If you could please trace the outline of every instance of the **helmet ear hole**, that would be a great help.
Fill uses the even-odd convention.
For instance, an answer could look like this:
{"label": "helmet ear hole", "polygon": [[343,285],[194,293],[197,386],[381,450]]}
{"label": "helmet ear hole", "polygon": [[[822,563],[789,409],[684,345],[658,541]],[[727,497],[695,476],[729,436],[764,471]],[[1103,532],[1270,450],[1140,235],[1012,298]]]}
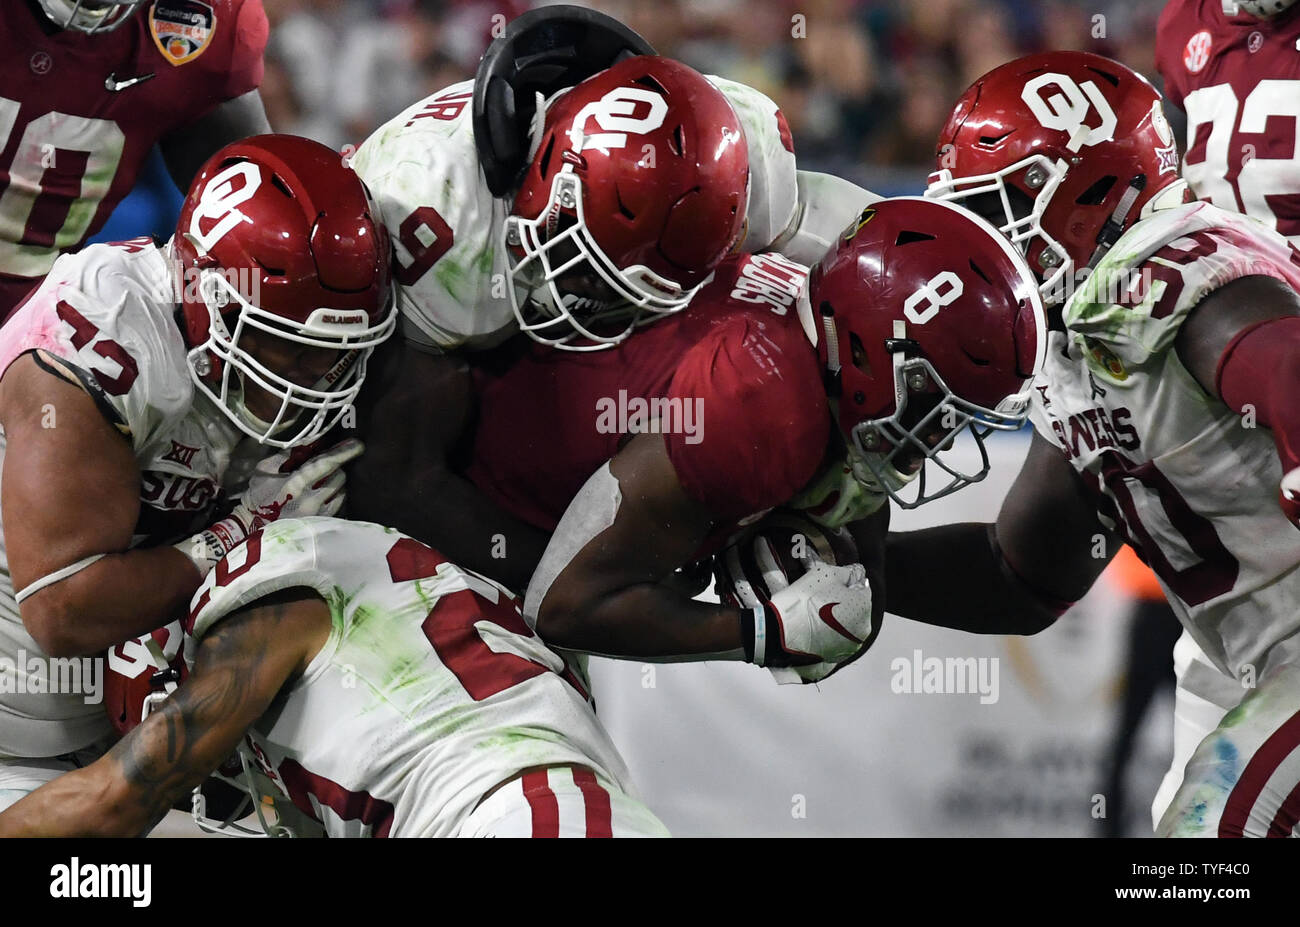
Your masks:
{"label": "helmet ear hole", "polygon": [[271,173],[271,182],[272,186],[286,196],[292,198],[294,194],[282,176],[277,172]]}
{"label": "helmet ear hole", "polygon": [[994,285],[992,278],[972,259],[969,259],[968,263],[972,270],[990,286]]}
{"label": "helmet ear hole", "polygon": [[[864,345],[856,333],[850,332],[850,345],[852,361],[855,367],[867,376],[872,376],[871,368]],[[857,393],[854,398],[859,404],[863,401],[861,393]]]}
{"label": "helmet ear hole", "polygon": [[552,132],[548,137],[546,141],[545,146],[538,163],[540,175],[544,179],[548,176],[550,163],[554,148],[555,142],[555,136]]}
{"label": "helmet ear hole", "polygon": [[1115,175],[1107,175],[1098,180],[1076,198],[1077,205],[1094,206],[1099,205],[1104,202],[1118,180]]}
{"label": "helmet ear hole", "polygon": [[908,230],[904,230],[899,233],[895,242],[896,247],[918,242],[934,240],[936,236],[921,232]]}

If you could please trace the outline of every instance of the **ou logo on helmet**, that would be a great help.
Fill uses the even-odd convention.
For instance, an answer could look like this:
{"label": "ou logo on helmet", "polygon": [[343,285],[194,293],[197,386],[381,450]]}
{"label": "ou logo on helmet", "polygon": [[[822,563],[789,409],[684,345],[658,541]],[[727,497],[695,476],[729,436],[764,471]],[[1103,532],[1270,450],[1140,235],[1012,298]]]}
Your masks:
{"label": "ou logo on helmet", "polygon": [[[1114,111],[1093,81],[1078,83],[1068,76],[1049,72],[1038,76],[1027,82],[1022,92],[1022,98],[1043,127],[1065,132],[1070,135],[1069,149],[1076,152],[1081,146],[1090,146],[1113,139],[1118,120]],[[1101,121],[1095,128],[1087,125],[1088,118],[1095,107]],[[1043,88],[1053,85],[1061,91],[1044,95]],[[1080,132],[1081,127],[1091,129],[1086,135]]]}
{"label": "ou logo on helmet", "polygon": [[[590,102],[580,109],[568,132],[574,150],[579,152],[593,148],[602,150],[607,154],[609,149],[626,147],[628,134],[645,134],[662,126],[668,111],[668,104],[661,94],[645,88],[624,86],[613,89],[598,100]],[[587,123],[593,119],[602,132],[591,134],[587,132]],[[648,105],[648,111],[641,117],[634,116],[639,103]]]}
{"label": "ou logo on helmet", "polygon": [[[260,186],[262,180],[258,166],[250,161],[242,161],[231,165],[214,175],[203,189],[189,224],[189,235],[202,252],[210,251],[217,242],[240,222],[252,220],[237,207],[251,198]],[[216,221],[206,234],[201,231],[200,223],[205,219]],[[242,177],[242,184],[236,186],[236,181]]]}

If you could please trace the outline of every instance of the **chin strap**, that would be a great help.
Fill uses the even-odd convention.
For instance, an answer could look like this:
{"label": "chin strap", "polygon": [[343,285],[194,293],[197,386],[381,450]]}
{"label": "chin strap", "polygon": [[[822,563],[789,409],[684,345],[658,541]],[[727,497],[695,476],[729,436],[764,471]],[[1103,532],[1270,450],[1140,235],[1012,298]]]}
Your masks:
{"label": "chin strap", "polygon": [[1131,179],[1128,186],[1111,215],[1103,225],[1097,236],[1097,246],[1087,266],[1090,270],[1095,268],[1124,233],[1130,212],[1138,197],[1145,188],[1147,182],[1146,175],[1140,174]]}
{"label": "chin strap", "polygon": [[535,103],[533,118],[528,130],[529,147],[525,159],[525,163],[531,165],[540,147],[545,121],[546,112],[554,102],[564,91],[562,90],[553,95],[547,100],[539,90],[534,92]]}

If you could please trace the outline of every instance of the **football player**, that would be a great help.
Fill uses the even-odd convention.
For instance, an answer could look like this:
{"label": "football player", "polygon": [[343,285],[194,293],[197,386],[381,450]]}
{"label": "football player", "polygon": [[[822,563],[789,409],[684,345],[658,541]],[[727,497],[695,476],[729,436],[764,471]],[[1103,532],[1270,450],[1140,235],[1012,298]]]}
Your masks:
{"label": "football player", "polygon": [[633,794],[625,764],[565,664],[530,631],[506,590],[455,565],[418,541],[374,524],[308,517],[272,523],[217,565],[196,595],[186,626],[191,676],[140,725],[100,760],[50,783],[0,815],[0,835],[142,835],[237,748],[274,790],[336,837],[668,836],[666,829]]}
{"label": "football player", "polygon": [[1198,197],[1224,209],[1247,213],[1300,245],[1300,139],[1294,124],[1300,91],[1300,9],[1295,0],[1171,0],[1162,13],[1157,29],[1156,58],[1168,98],[1186,111],[1188,123],[1183,175]]}
{"label": "football player", "polygon": [[[367,355],[394,327],[387,237],[359,180],[330,149],[299,137],[261,136],[223,148],[202,168],[183,205],[175,237],[163,248],[146,239],[91,247],[63,258],[0,331],[0,414],[3,487],[0,496],[0,804],[75,765],[72,754],[92,746],[108,731],[106,714],[87,693],[53,692],[20,677],[56,658],[95,654],[114,644],[164,625],[181,612],[211,565],[261,523],[292,514],[334,513],[342,503],[343,463],[360,452],[356,441],[290,458],[290,449],[309,446],[348,413],[364,377]],[[223,491],[243,489],[227,503]]]}
{"label": "football player", "polygon": [[[877,583],[889,497],[912,507],[983,478],[988,464],[963,471],[940,449],[968,430],[980,446],[990,429],[1016,429],[1025,420],[1028,381],[1042,359],[1045,327],[1034,281],[1012,248],[977,216],[937,203],[905,198],[879,202],[861,213],[813,271],[773,253],[728,260],[685,312],[656,324],[609,352],[578,357],[536,348],[499,375],[482,373],[468,476],[499,505],[551,538],[527,592],[524,614],[549,643],[594,654],[662,660],[736,659],[772,667],[781,681],[818,681],[861,650],[882,612],[864,579],[864,567]],[[700,603],[669,582],[675,571],[707,556],[769,509],[792,503],[850,523],[862,564],[818,565],[754,610]],[[948,475],[939,486],[918,477],[927,458]]]}
{"label": "football player", "polygon": [[1143,78],[1117,62],[1082,52],[1060,52],[1025,57],[989,72],[962,96],[943,131],[930,194],[962,202],[991,218],[1023,249],[1055,306],[1047,361],[1033,391],[1034,436],[1028,458],[994,525],[954,525],[890,537],[887,564],[888,609],[908,617],[982,633],[1032,633],[1049,625],[1090,587],[1124,539],[1151,565],[1204,661],[1178,661],[1180,717],[1186,706],[1197,716],[1176,725],[1175,766],[1157,798],[1158,832],[1165,835],[1288,835],[1296,822],[1296,773],[1285,765],[1298,748],[1300,589],[1299,420],[1293,400],[1300,361],[1300,257],[1282,236],[1251,219],[1188,198],[1159,96]]}
{"label": "football player", "polygon": [[176,186],[186,191],[197,171],[213,152],[230,141],[270,131],[258,93],[268,24],[260,0],[127,0],[17,0],[6,5],[0,48],[0,319],[5,318],[48,271],[61,253],[75,249],[98,231],[131,188],[152,148],[158,144]]}
{"label": "football player", "polygon": [[[550,6],[520,16],[486,52],[475,79],[433,94],[390,121],[361,146],[352,163],[374,192],[394,242],[405,347],[394,344],[363,421],[369,453],[353,468],[355,514],[429,539],[429,527],[443,525],[452,496],[476,508],[464,527],[481,539],[464,563],[521,591],[529,575],[489,555],[491,526],[510,521],[424,448],[429,396],[445,397],[445,366],[426,353],[493,346],[519,330],[552,347],[579,351],[611,347],[643,324],[683,309],[721,260],[733,251],[776,250],[811,264],[872,196],[834,177],[796,171],[790,130],[775,103],[755,90],[656,56],[643,39],[609,17],[577,7]],[[536,563],[538,548],[519,561]]]}

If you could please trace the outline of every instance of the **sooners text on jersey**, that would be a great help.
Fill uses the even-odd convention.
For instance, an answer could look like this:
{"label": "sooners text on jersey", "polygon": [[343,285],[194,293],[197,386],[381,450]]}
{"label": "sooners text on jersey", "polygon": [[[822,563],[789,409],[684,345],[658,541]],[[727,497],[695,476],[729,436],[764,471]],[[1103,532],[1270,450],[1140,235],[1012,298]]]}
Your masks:
{"label": "sooners text on jersey", "polygon": [[[1277,506],[1277,487],[1282,475],[1272,435],[1206,394],[1180,361],[1173,343],[1185,318],[1209,293],[1241,276],[1269,274],[1300,290],[1300,255],[1281,237],[1251,219],[1201,202],[1156,212],[1124,235],[1063,310],[1068,334],[1053,332],[1042,376],[1036,381],[1031,417],[1038,432],[1062,449],[1094,495],[1104,524],[1117,530],[1154,569],[1190,634],[1219,669],[1237,679],[1248,665],[1261,676],[1300,644],[1300,535]],[[1114,300],[1110,280],[1145,280],[1132,302]]]}

